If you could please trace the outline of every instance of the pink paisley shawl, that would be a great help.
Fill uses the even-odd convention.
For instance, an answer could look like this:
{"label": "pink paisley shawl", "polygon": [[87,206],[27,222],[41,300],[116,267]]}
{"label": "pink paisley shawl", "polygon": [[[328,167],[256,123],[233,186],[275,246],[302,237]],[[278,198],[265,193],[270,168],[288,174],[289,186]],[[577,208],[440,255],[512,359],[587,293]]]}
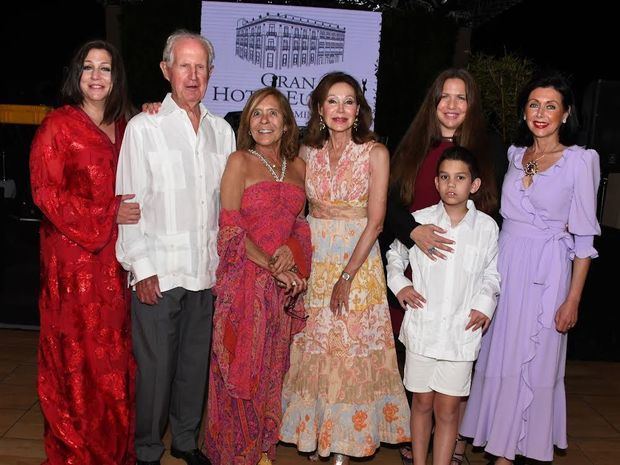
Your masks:
{"label": "pink paisley shawl", "polygon": [[251,262],[246,256],[245,237],[249,238],[270,255],[281,245],[292,241],[305,253],[304,262],[300,267],[309,269],[311,258],[310,230],[306,220],[301,216],[306,194],[302,188],[287,183],[259,182],[244,190],[240,211],[223,210],[220,215],[220,231],[218,235],[218,253],[220,257],[215,292],[217,296],[214,318],[207,419],[206,450],[213,464],[255,464],[264,450],[272,454],[277,441],[281,412],[281,386],[289,361],[289,347],[292,336],[303,328],[303,319],[291,315],[304,315],[303,300],[297,299],[295,307],[285,311],[286,294],[276,284],[270,273]]}

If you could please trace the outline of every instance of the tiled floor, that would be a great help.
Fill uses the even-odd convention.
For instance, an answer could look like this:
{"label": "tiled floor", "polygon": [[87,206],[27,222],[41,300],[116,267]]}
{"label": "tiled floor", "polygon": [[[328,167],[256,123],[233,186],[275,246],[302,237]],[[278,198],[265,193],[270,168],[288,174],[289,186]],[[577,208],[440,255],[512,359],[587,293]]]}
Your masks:
{"label": "tiled floor", "polygon": [[[568,427],[570,448],[566,453],[556,455],[555,465],[620,465],[620,363],[586,362],[568,362],[566,382],[568,394]],[[0,329],[0,465],[39,465],[45,457],[42,440],[43,424],[38,405],[35,386],[36,370],[36,348],[38,333],[34,332]],[[351,462],[378,465],[400,465],[396,448],[383,447],[373,459]],[[298,455],[294,447],[279,446],[277,465],[309,464],[305,457]],[[487,464],[483,453],[467,450],[471,465]],[[184,462],[171,458],[166,452],[162,461],[162,465],[183,465]]]}

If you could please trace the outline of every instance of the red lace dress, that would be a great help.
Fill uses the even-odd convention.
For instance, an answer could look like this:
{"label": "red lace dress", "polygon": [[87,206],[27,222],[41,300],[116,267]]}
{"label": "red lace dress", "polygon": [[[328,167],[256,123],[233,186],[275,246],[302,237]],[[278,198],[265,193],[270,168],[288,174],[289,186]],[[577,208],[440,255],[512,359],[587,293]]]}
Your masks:
{"label": "red lace dress", "polygon": [[40,404],[45,421],[45,446],[48,465],[133,465],[135,461],[133,443],[134,374],[130,335],[130,322],[125,275],[115,257],[115,244],[117,236],[116,214],[120,202],[114,193],[117,160],[125,125],[123,121],[116,124],[116,140],[114,144],[95,126],[84,112],[74,107],[66,106],[51,113],[39,128],[33,142],[30,158],[31,181],[34,201],[45,215],[40,227],[41,247],[41,290],[39,302],[41,324],[39,348],[38,389]]}
{"label": "red lace dress", "polygon": [[251,186],[244,191],[240,211],[222,211],[220,217],[220,231],[218,237],[218,251],[220,262],[217,272],[216,296],[209,384],[205,449],[213,465],[255,465],[264,451],[273,459],[282,415],[281,393],[283,379],[289,365],[289,349],[292,335],[302,330],[304,310],[301,298],[291,310],[284,309],[284,294],[268,271],[254,264],[246,257],[245,238],[248,237],[264,251],[271,255],[284,242],[292,244],[291,249],[301,251],[307,269],[311,260],[310,232],[308,224],[301,215],[305,200],[304,189],[288,183],[264,181]]}

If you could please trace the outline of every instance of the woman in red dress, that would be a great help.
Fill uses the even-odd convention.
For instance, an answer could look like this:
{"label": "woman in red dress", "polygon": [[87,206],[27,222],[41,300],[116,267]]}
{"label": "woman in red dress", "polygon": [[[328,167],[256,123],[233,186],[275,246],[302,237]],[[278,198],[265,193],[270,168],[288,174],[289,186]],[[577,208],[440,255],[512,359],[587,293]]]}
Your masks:
{"label": "woman in red dress", "polygon": [[206,440],[207,455],[214,465],[269,465],[274,457],[282,414],[281,395],[283,380],[289,364],[289,348],[292,335],[302,329],[305,312],[299,294],[305,290],[311,256],[309,225],[303,216],[306,196],[304,186],[305,162],[297,157],[298,131],[292,111],[286,98],[275,88],[265,88],[254,93],[248,101],[242,114],[238,132],[237,151],[230,155],[221,182],[221,207],[218,251],[220,258],[217,277],[207,415]]}
{"label": "woman in red dress", "polygon": [[62,89],[62,96],[66,105],[49,114],[36,133],[30,156],[31,181],[34,201],[44,214],[40,229],[41,243],[41,290],[39,302],[41,324],[38,357],[38,393],[45,424],[46,465],[133,465],[135,461],[133,446],[133,391],[134,379],[127,294],[126,278],[115,258],[117,223],[137,223],[140,215],[137,203],[122,202],[132,196],[115,197],[114,190],[117,160],[129,107],[124,69],[120,56],[113,46],[103,41],[92,41],[83,45],[74,56]]}

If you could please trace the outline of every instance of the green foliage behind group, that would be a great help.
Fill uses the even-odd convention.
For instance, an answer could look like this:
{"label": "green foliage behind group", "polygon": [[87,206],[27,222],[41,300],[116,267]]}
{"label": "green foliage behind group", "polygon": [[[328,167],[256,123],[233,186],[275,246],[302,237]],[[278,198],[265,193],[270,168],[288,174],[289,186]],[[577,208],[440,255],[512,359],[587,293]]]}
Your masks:
{"label": "green foliage behind group", "polygon": [[491,128],[501,136],[505,145],[509,145],[514,139],[520,113],[520,109],[517,108],[517,99],[519,91],[531,77],[535,66],[529,59],[506,53],[501,57],[496,57],[479,53],[473,55],[470,59],[468,68],[480,88],[483,108],[487,121]]}

